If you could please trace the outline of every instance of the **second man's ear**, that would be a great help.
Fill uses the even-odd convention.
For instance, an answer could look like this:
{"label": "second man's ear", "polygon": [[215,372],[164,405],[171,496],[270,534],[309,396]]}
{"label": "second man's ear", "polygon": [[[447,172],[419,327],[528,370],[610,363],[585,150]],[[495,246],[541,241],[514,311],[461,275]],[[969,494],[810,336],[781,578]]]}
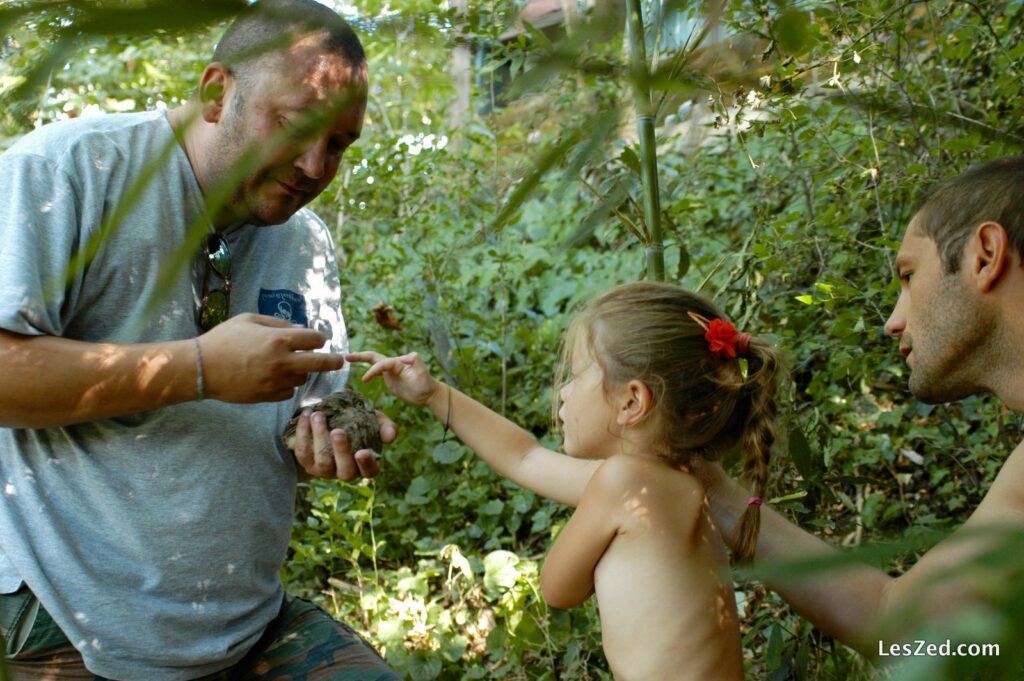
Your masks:
{"label": "second man's ear", "polygon": [[203,119],[209,123],[218,123],[222,115],[228,88],[233,84],[233,78],[231,72],[223,65],[216,62],[207,65],[201,77],[199,87],[199,93]]}
{"label": "second man's ear", "polygon": [[990,291],[998,282],[1007,265],[1009,254],[1009,236],[1004,226],[996,222],[989,221],[978,226],[965,248],[966,256],[969,260],[966,266],[970,275],[982,292]]}

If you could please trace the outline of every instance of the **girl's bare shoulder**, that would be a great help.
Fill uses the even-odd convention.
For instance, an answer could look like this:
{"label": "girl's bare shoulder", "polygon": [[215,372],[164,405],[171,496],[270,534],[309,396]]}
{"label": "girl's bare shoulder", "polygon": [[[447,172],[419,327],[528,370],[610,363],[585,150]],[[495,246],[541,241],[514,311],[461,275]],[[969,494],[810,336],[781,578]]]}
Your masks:
{"label": "girl's bare shoulder", "polygon": [[605,460],[594,474],[590,484],[597,484],[608,494],[635,494],[650,498],[666,496],[682,503],[690,502],[696,507],[703,504],[704,490],[698,479],[690,473],[673,467],[666,462],[655,458],[630,455],[615,455]]}

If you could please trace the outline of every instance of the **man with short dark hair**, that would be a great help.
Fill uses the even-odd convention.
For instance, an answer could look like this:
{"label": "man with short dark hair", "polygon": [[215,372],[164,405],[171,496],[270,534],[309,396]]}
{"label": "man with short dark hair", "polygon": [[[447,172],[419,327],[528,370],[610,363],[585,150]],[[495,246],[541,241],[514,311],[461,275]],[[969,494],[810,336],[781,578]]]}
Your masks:
{"label": "man with short dark hair", "polygon": [[[0,358],[0,616],[15,679],[98,677],[147,681],[232,678],[397,679],[361,637],[308,602],[286,596],[278,575],[288,546],[298,473],[347,480],[375,476],[381,467],[372,451],[352,452],[343,430],[328,431],[323,415],[303,410],[292,453],[279,436],[296,408],[345,385],[344,356],[347,344],[334,246],[326,226],[304,206],[331,183],[344,151],[361,135],[367,95],[366,61],[359,40],[342,18],[313,0],[266,0],[251,7],[231,26],[201,77],[197,95],[180,109],[64,121],[28,134],[0,158],[0,291]],[[394,439],[394,424],[382,419],[383,439]]]}
{"label": "man with short dark hair", "polygon": [[[917,397],[928,403],[946,402],[985,392],[997,395],[1010,410],[1024,412],[1024,240],[1024,156],[995,160],[942,184],[929,193],[910,222],[895,263],[902,291],[885,328],[898,342],[911,371],[910,388]],[[908,634],[902,627],[927,622],[945,634],[956,635],[956,617],[1007,586],[1014,576],[971,563],[993,547],[1000,533],[1024,531],[1024,442],[1008,458],[986,496],[962,528],[928,552],[906,573],[894,579],[878,569],[858,565],[827,570],[770,583],[796,610],[830,634],[876,655],[883,629],[897,636]],[[835,550],[765,507],[756,556],[757,561],[787,561],[830,555]],[[749,494],[714,465],[703,468],[712,515],[724,537],[731,542]]]}

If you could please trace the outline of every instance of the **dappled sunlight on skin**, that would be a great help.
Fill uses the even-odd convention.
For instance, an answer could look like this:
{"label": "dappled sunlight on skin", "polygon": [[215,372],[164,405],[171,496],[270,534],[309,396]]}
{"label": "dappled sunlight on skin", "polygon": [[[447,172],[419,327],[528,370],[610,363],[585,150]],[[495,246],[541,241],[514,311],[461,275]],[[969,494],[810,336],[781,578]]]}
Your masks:
{"label": "dappled sunlight on skin", "polygon": [[327,35],[327,31],[318,31],[307,35],[299,40],[290,50],[290,55],[312,65],[302,83],[310,87],[321,101],[334,99],[336,92],[353,82],[365,82],[366,78],[365,64],[359,67],[352,67],[341,55],[323,52],[323,44]]}
{"label": "dappled sunlight on skin", "polygon": [[[130,390],[148,391],[151,385],[160,378],[162,373],[170,370],[172,359],[169,353],[158,353],[151,356],[143,358],[136,364],[135,374],[126,380],[121,381],[123,389]],[[82,352],[82,361],[89,364],[95,364],[105,373],[124,360],[127,354],[114,345],[101,345],[99,352]],[[97,399],[116,379],[112,376],[105,379],[101,378],[95,385],[84,391],[80,399],[81,406],[87,409],[94,405]]]}
{"label": "dappled sunlight on skin", "polygon": [[[742,659],[735,599],[724,543],[710,520],[703,487],[690,475],[659,460],[631,456],[631,483],[610,501],[618,508],[618,531],[596,568],[594,584],[602,620],[603,643],[616,678],[622,681],[651,678],[738,679],[742,676]],[[686,660],[686,671],[680,671],[680,660]]]}
{"label": "dappled sunlight on skin", "polygon": [[[105,410],[120,414],[119,406],[109,404],[111,394],[131,395],[143,391],[155,394],[161,399],[171,396],[176,387],[175,380],[182,370],[171,353],[155,351],[141,354],[132,371],[123,372],[124,363],[133,361],[123,346],[108,344],[93,345],[88,350],[71,350],[67,340],[51,337],[26,337],[0,331],[6,350],[0,362],[14,364],[31,369],[21,374],[38,376],[38,383],[53,383],[46,404],[28,404],[20,398],[4,405],[3,413],[13,415],[9,427],[35,427],[46,424],[38,420],[50,412],[68,414],[67,424],[94,419],[87,416]],[[69,363],[91,367],[87,377],[76,385],[68,383],[62,367]],[[60,346],[61,361],[43,360],[46,354],[29,348],[30,344]],[[12,395],[27,395],[33,392],[27,385],[24,390],[13,390]]]}
{"label": "dappled sunlight on skin", "polygon": [[650,509],[645,505],[643,497],[648,494],[648,489],[644,487],[637,492],[639,496],[629,493],[625,494],[622,502],[623,508],[640,529],[647,530],[651,529]]}
{"label": "dappled sunlight on skin", "polygon": [[698,525],[697,541],[709,552],[713,559],[713,575],[720,583],[714,603],[714,608],[718,629],[725,635],[738,621],[734,591],[731,585],[731,575],[729,559],[721,538],[711,519],[706,498],[701,500],[701,521]]}
{"label": "dappled sunlight on skin", "polygon": [[[694,490],[688,494],[692,497],[700,497],[701,517],[695,528],[694,541],[710,553],[714,561],[708,578],[723,582],[715,599],[714,613],[716,612],[717,628],[723,632],[735,622],[734,600],[732,590],[726,586],[730,580],[729,561],[716,530],[711,522],[707,507],[707,502],[700,490]],[[650,492],[649,487],[643,486],[635,493],[627,493],[623,495],[622,504],[623,509],[635,525],[633,529],[645,532],[655,530],[660,537],[670,534],[671,528],[655,527],[652,516],[652,510],[646,502]]]}
{"label": "dappled sunlight on skin", "polygon": [[[329,70],[319,71],[325,59],[320,59],[318,68],[303,82],[310,87],[288,101],[302,102],[301,109],[293,122],[293,127],[275,131],[271,135],[255,139],[244,156],[238,159],[234,172],[223,180],[233,192],[240,179],[266,166],[273,166],[275,173],[295,173],[289,163],[299,150],[295,144],[305,144],[340,125],[337,120],[355,107],[362,111],[366,106],[361,103],[365,96],[366,88],[365,70],[359,71],[341,62],[334,62]],[[345,138],[346,147],[355,142],[361,131],[346,129],[337,131]],[[316,178],[301,178],[289,175],[287,179],[302,185],[313,183]],[[331,89],[353,80],[354,84],[337,92]]]}
{"label": "dappled sunlight on skin", "polygon": [[[145,386],[149,384],[161,370],[166,369],[170,363],[170,357],[166,354],[161,354],[143,359],[138,362],[138,385]],[[119,353],[112,348],[107,352],[83,353],[83,359],[90,362],[95,361],[102,369],[110,369],[118,363],[119,359],[123,359],[123,353]],[[87,391],[83,399],[89,399],[91,391]]]}

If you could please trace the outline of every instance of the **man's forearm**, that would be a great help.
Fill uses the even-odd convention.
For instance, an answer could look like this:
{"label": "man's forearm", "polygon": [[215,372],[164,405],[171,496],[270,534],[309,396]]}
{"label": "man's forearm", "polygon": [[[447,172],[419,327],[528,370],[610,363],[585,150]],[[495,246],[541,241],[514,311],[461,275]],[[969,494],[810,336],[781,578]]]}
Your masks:
{"label": "man's forearm", "polygon": [[192,400],[197,396],[195,349],[191,340],[125,345],[83,342],[48,336],[23,336],[0,330],[0,427],[35,428],[67,425],[139,412]]}
{"label": "man's forearm", "polygon": [[[776,578],[766,581],[767,586],[778,592],[798,612],[826,632],[853,646],[869,651],[873,642],[869,639],[880,625],[886,594],[893,580],[881,571],[868,566],[857,564],[810,574],[802,573],[791,578]],[[762,506],[761,528],[755,554],[755,564],[776,564],[834,555],[837,550],[795,525],[767,506]],[[726,542],[734,549],[736,533],[749,496],[748,490],[713,465],[701,475],[708,489],[708,499],[711,516]]]}

